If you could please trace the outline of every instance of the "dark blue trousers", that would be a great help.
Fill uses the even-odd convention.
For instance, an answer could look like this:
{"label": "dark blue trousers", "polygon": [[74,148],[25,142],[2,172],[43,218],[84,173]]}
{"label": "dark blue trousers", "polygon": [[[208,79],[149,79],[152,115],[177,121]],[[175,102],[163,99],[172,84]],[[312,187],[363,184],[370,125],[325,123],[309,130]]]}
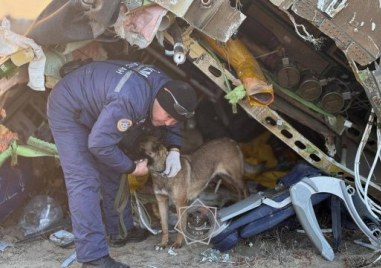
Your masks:
{"label": "dark blue trousers", "polygon": [[[114,206],[115,196],[120,184],[121,174],[115,172],[96,160],[88,149],[88,137],[90,130],[86,127],[80,124],[75,118],[74,107],[73,103],[67,102],[62,98],[50,98],[48,105],[48,117],[51,130],[59,153],[60,161],[64,174],[68,197],[69,206],[71,217],[76,249],[77,259],[80,262],[85,262],[100,258],[108,254],[108,248],[106,235],[119,234],[119,216]],[[133,228],[133,221],[130,201],[124,212],[124,222],[127,230]],[[103,204],[104,220],[104,225],[102,219],[102,215],[101,202]],[[53,91],[51,94],[58,93]]]}

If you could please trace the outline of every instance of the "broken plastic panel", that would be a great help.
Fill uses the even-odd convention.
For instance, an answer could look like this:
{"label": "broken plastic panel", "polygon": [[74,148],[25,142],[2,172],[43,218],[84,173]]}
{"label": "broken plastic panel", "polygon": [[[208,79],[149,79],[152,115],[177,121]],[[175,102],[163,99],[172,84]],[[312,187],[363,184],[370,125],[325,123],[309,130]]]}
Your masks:
{"label": "broken plastic panel", "polygon": [[74,235],[71,233],[65,230],[59,230],[59,231],[52,233],[49,237],[50,240],[55,244],[61,247],[66,247],[74,243]]}
{"label": "broken plastic panel", "polygon": [[291,200],[297,216],[308,236],[324,258],[330,261],[334,260],[334,251],[325,238],[320,228],[310,200],[311,200],[312,195],[319,193],[328,193],[336,196],[343,201],[352,218],[362,232],[367,236],[369,240],[374,242],[380,249],[381,239],[379,235],[379,229],[375,230],[368,227],[363,218],[359,214],[359,209],[355,206],[353,198],[355,196],[356,192],[354,188],[345,184],[344,181],[332,177],[324,176],[318,176],[311,178],[306,178],[291,187],[290,190]]}
{"label": "broken plastic panel", "polygon": [[29,235],[45,230],[50,227],[59,222],[63,218],[63,214],[62,210],[60,206],[54,199],[49,196],[43,195],[38,195],[31,199],[24,209],[24,211],[19,221],[19,225],[24,231],[25,236]]}

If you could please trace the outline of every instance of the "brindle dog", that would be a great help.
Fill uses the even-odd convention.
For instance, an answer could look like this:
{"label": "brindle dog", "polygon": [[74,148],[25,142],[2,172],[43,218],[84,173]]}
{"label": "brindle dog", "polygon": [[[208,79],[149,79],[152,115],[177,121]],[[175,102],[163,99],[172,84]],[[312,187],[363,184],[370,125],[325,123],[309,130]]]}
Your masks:
{"label": "brindle dog", "polygon": [[[191,154],[181,156],[181,164],[182,168],[176,176],[169,178],[161,174],[165,168],[165,161],[168,152],[166,148],[157,138],[151,137],[146,137],[140,144],[140,148],[147,156],[149,160],[148,165],[152,177],[154,192],[158,203],[161,220],[162,236],[161,242],[158,246],[160,250],[164,248],[169,244],[168,223],[168,198],[171,198],[176,207],[178,217],[179,215],[179,209],[186,206],[188,201],[196,198],[200,192],[204,190],[215,175],[219,175],[222,179],[224,184],[230,186],[238,192],[239,199],[248,195],[243,181],[243,156],[237,143],[231,139],[225,138],[213,140],[203,145]],[[175,243],[171,246],[177,248],[181,247],[183,238],[182,234],[178,232]],[[186,217],[181,217],[181,226],[185,226],[186,221]]]}

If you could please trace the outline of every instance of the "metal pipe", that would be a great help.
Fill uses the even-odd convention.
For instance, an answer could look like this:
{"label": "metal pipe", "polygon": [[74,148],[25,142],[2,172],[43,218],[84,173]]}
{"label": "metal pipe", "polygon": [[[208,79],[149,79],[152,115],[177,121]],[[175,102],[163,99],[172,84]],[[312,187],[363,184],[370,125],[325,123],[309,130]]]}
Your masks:
{"label": "metal pipe", "polygon": [[168,30],[168,32],[172,37],[174,41],[173,50],[173,58],[174,62],[178,65],[184,63],[186,59],[185,53],[185,49],[182,38],[182,33],[180,28],[175,21],[172,24]]}

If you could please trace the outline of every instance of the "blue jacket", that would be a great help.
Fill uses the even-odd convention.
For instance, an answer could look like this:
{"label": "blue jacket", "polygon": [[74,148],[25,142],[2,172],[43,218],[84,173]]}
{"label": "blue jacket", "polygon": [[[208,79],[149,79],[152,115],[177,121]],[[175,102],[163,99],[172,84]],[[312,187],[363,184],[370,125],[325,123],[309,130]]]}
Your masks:
{"label": "blue jacket", "polygon": [[[152,66],[132,62],[120,61],[105,61],[103,62],[94,62],[83,66],[62,78],[53,91],[61,91],[54,101],[58,101],[68,109],[72,109],[76,120],[91,130],[88,141],[88,148],[97,159],[103,163],[122,173],[131,172],[136,168],[133,161],[119,149],[118,144],[124,135],[128,135],[128,127],[150,120],[152,106],[157,93],[170,78],[160,70]],[[178,123],[173,126],[167,127],[171,131],[167,131],[167,141],[170,145],[181,146],[181,140],[179,135],[180,127]],[[121,121],[125,123],[121,128]]]}

